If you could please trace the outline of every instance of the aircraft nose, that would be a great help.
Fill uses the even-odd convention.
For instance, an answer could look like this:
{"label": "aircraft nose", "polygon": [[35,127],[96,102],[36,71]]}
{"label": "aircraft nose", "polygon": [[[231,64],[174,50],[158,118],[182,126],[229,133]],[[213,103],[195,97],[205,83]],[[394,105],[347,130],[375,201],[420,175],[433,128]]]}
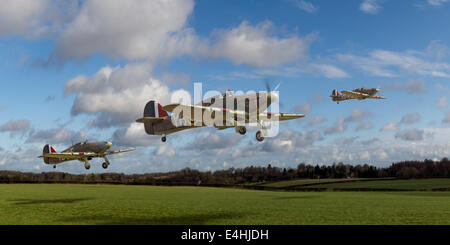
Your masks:
{"label": "aircraft nose", "polygon": [[111,142],[106,142],[106,147],[109,148],[113,145],[112,144]]}

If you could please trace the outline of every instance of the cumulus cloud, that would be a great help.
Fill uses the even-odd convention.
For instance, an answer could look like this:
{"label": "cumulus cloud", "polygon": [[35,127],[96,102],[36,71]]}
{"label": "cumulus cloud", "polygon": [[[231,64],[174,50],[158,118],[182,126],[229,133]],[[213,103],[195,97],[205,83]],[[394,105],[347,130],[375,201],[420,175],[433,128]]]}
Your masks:
{"label": "cumulus cloud", "polygon": [[386,124],[379,130],[382,131],[397,131],[398,129],[398,122],[391,122]]}
{"label": "cumulus cloud", "polygon": [[354,122],[368,117],[370,114],[369,112],[361,109],[354,109],[348,117],[346,117],[344,121],[347,122]]}
{"label": "cumulus cloud", "polygon": [[135,147],[140,146],[146,146],[155,145],[160,143],[160,137],[151,136],[145,133],[144,125],[141,123],[133,123],[128,126],[129,127],[116,129],[112,137],[112,141],[114,145],[123,146]]}
{"label": "cumulus cloud", "polygon": [[398,82],[393,82],[386,85],[387,89],[392,90],[396,90],[405,91],[410,94],[420,93],[424,93],[428,90],[426,88],[425,81],[422,79],[409,79],[406,83]]}
{"label": "cumulus cloud", "polygon": [[417,113],[412,113],[404,115],[401,120],[400,123],[405,124],[412,124],[420,121],[420,117],[419,113],[415,112]]}
{"label": "cumulus cloud", "polygon": [[377,0],[363,0],[361,4],[360,5],[360,10],[364,12],[365,13],[370,14],[374,14],[378,13],[381,8],[380,4],[378,3],[381,1]]}
{"label": "cumulus cloud", "polygon": [[193,10],[194,4],[193,0],[170,0],[164,1],[160,0],[152,1],[139,0],[135,1],[106,0],[84,1],[76,17],[69,23],[65,27],[58,38],[55,49],[52,55],[60,60],[83,59],[97,53],[101,53],[110,57],[116,58],[139,59],[153,59],[170,57],[190,53],[195,37],[190,29],[185,28],[187,19]]}
{"label": "cumulus cloud", "polygon": [[57,144],[66,144],[74,142],[74,143],[82,141],[89,140],[84,130],[77,132],[64,128],[54,128],[56,129],[39,130],[31,132],[29,136],[26,141],[26,143]]}
{"label": "cumulus cloud", "polygon": [[407,141],[420,141],[424,139],[424,130],[420,129],[410,128],[409,129],[405,129],[400,131],[395,134],[395,138]]}
{"label": "cumulus cloud", "polygon": [[312,119],[311,117],[311,121],[310,119],[307,125],[310,127],[312,127],[321,123],[327,122],[328,120],[327,118],[323,117],[313,117]]}
{"label": "cumulus cloud", "polygon": [[225,58],[230,60],[236,64],[246,64],[259,67],[270,66],[276,66],[301,59],[305,59],[308,55],[309,46],[311,42],[317,38],[317,34],[310,34],[303,38],[297,35],[281,38],[271,34],[274,29],[274,25],[269,21],[262,22],[254,26],[250,25],[247,21],[243,21],[238,27],[230,29],[215,30],[212,35],[214,42],[207,50],[205,56],[216,58]]}
{"label": "cumulus cloud", "polygon": [[187,150],[202,151],[211,151],[217,154],[221,154],[224,150],[234,146],[234,145],[238,144],[241,139],[240,135],[236,134],[226,134],[218,132],[212,131],[213,129],[197,137],[190,143],[183,148]]}
{"label": "cumulus cloud", "polygon": [[114,68],[108,66],[102,68],[95,74],[91,77],[80,75],[68,81],[65,86],[65,94],[68,95],[74,94],[76,97],[71,110],[72,115],[88,114],[94,116],[94,119],[90,122],[90,126],[102,128],[117,126],[128,126],[142,115],[145,104],[150,100],[159,101],[160,104],[168,104],[172,93],[166,85],[151,77],[150,72],[150,67],[146,64],[130,64],[123,67],[118,66]]}
{"label": "cumulus cloud", "polygon": [[11,136],[20,135],[24,135],[29,131],[30,127],[30,121],[25,119],[22,119],[18,120],[10,120],[0,126],[0,132],[9,132]]}
{"label": "cumulus cloud", "polygon": [[60,1],[44,0],[4,0],[0,9],[0,36],[11,35],[22,35],[28,38],[34,39],[47,38],[57,35],[62,29],[66,21],[70,21],[75,16],[79,9],[78,7],[80,2],[79,0],[74,1],[64,0]]}
{"label": "cumulus cloud", "polygon": [[160,156],[171,157],[175,155],[175,153],[176,153],[174,148],[168,144],[162,144],[156,149],[154,153],[156,156]]}
{"label": "cumulus cloud", "polygon": [[320,132],[316,130],[304,132],[297,132],[290,130],[284,130],[276,138],[270,139],[264,143],[261,150],[267,152],[290,152],[295,149],[302,148],[313,145],[314,143],[323,139],[323,137]]}
{"label": "cumulus cloud", "polygon": [[348,73],[341,69],[333,65],[327,64],[311,64],[307,67],[309,67],[310,73],[315,73],[317,72],[328,78],[347,78],[351,76]]}
{"label": "cumulus cloud", "polygon": [[324,130],[324,134],[327,135],[333,134],[340,133],[344,132],[347,128],[348,125],[347,124],[344,117],[339,117],[336,121],[336,122],[333,126],[329,127]]}
{"label": "cumulus cloud", "polygon": [[361,122],[355,129],[356,132],[366,130],[372,129],[374,127],[372,123],[368,122]]}

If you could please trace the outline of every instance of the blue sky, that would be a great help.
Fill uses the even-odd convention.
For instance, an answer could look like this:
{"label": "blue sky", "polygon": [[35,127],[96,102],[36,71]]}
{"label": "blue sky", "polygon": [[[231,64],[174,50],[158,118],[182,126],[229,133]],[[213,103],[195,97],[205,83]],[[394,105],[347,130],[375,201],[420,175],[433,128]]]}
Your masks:
{"label": "blue sky", "polygon": [[[450,0],[355,0],[351,1],[299,0],[269,1],[104,1],[7,0],[0,10],[0,169],[42,172],[54,170],[36,158],[46,142],[61,150],[77,140],[111,140],[117,148],[136,147],[137,151],[112,158],[109,170],[102,170],[99,160],[94,160],[90,172],[112,171],[134,173],[177,170],[186,167],[208,170],[269,164],[282,167],[295,167],[301,162],[316,164],[330,164],[338,162],[384,166],[399,160],[449,157],[450,151],[450,109],[448,102],[450,95],[450,34],[443,26],[450,21]],[[193,92],[193,82],[202,82],[204,90],[264,90],[266,79],[274,86],[279,83],[281,110],[307,114],[306,118],[282,124],[279,136],[257,143],[252,130],[242,137],[232,130],[216,131],[210,128],[196,129],[168,136],[166,144],[161,143],[159,137],[146,135],[141,125],[135,124],[134,120],[141,116],[145,103],[152,98],[166,105],[171,95],[178,91]],[[338,105],[329,100],[332,89],[347,90],[362,86],[379,88],[387,100],[345,101]],[[71,162],[58,166],[58,170],[79,173],[86,172],[80,162]]]}

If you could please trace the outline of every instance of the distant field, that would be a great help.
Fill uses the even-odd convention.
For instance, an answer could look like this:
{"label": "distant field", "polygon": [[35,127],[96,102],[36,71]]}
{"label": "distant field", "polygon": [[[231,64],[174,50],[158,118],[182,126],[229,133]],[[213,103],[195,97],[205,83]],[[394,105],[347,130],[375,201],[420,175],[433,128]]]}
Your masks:
{"label": "distant field", "polygon": [[442,224],[450,224],[450,192],[283,192],[261,191],[227,188],[135,186],[113,185],[40,184],[0,184],[0,224],[223,224],[227,225],[246,224]]}
{"label": "distant field", "polygon": [[362,182],[346,182],[340,183],[320,184],[309,186],[301,186],[301,188],[326,188],[330,190],[337,189],[387,189],[410,190],[429,190],[443,188],[450,188],[450,178],[440,178],[436,179],[421,179],[399,180],[382,180]]}
{"label": "distant field", "polygon": [[285,181],[273,182],[274,183],[261,184],[262,186],[271,187],[283,188],[288,187],[302,185],[317,184],[333,182],[345,182],[354,181],[367,180],[363,178],[359,178],[345,179],[341,178],[339,179],[301,179]]}

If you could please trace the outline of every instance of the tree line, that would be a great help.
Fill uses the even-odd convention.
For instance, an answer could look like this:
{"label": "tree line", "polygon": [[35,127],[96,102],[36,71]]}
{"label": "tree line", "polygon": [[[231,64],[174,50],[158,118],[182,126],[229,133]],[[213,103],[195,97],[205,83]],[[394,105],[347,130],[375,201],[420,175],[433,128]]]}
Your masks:
{"label": "tree line", "polygon": [[414,178],[446,178],[450,177],[450,162],[448,158],[444,158],[439,161],[435,161],[427,159],[423,161],[405,161],[394,163],[388,167],[380,168],[366,164],[362,165],[352,165],[341,163],[329,165],[314,165],[301,163],[295,168],[284,168],[274,167],[269,164],[267,167],[253,166],[242,168],[230,168],[226,170],[209,171],[203,172],[193,169],[187,168],[177,171],[158,173],[132,174],[115,173],[81,174],[73,174],[62,172],[48,172],[36,173],[13,171],[0,171],[0,183],[96,183],[119,184],[142,185],[193,185],[226,186],[249,183],[260,182],[267,182],[296,179],[301,178],[377,178],[392,177],[405,179]]}

